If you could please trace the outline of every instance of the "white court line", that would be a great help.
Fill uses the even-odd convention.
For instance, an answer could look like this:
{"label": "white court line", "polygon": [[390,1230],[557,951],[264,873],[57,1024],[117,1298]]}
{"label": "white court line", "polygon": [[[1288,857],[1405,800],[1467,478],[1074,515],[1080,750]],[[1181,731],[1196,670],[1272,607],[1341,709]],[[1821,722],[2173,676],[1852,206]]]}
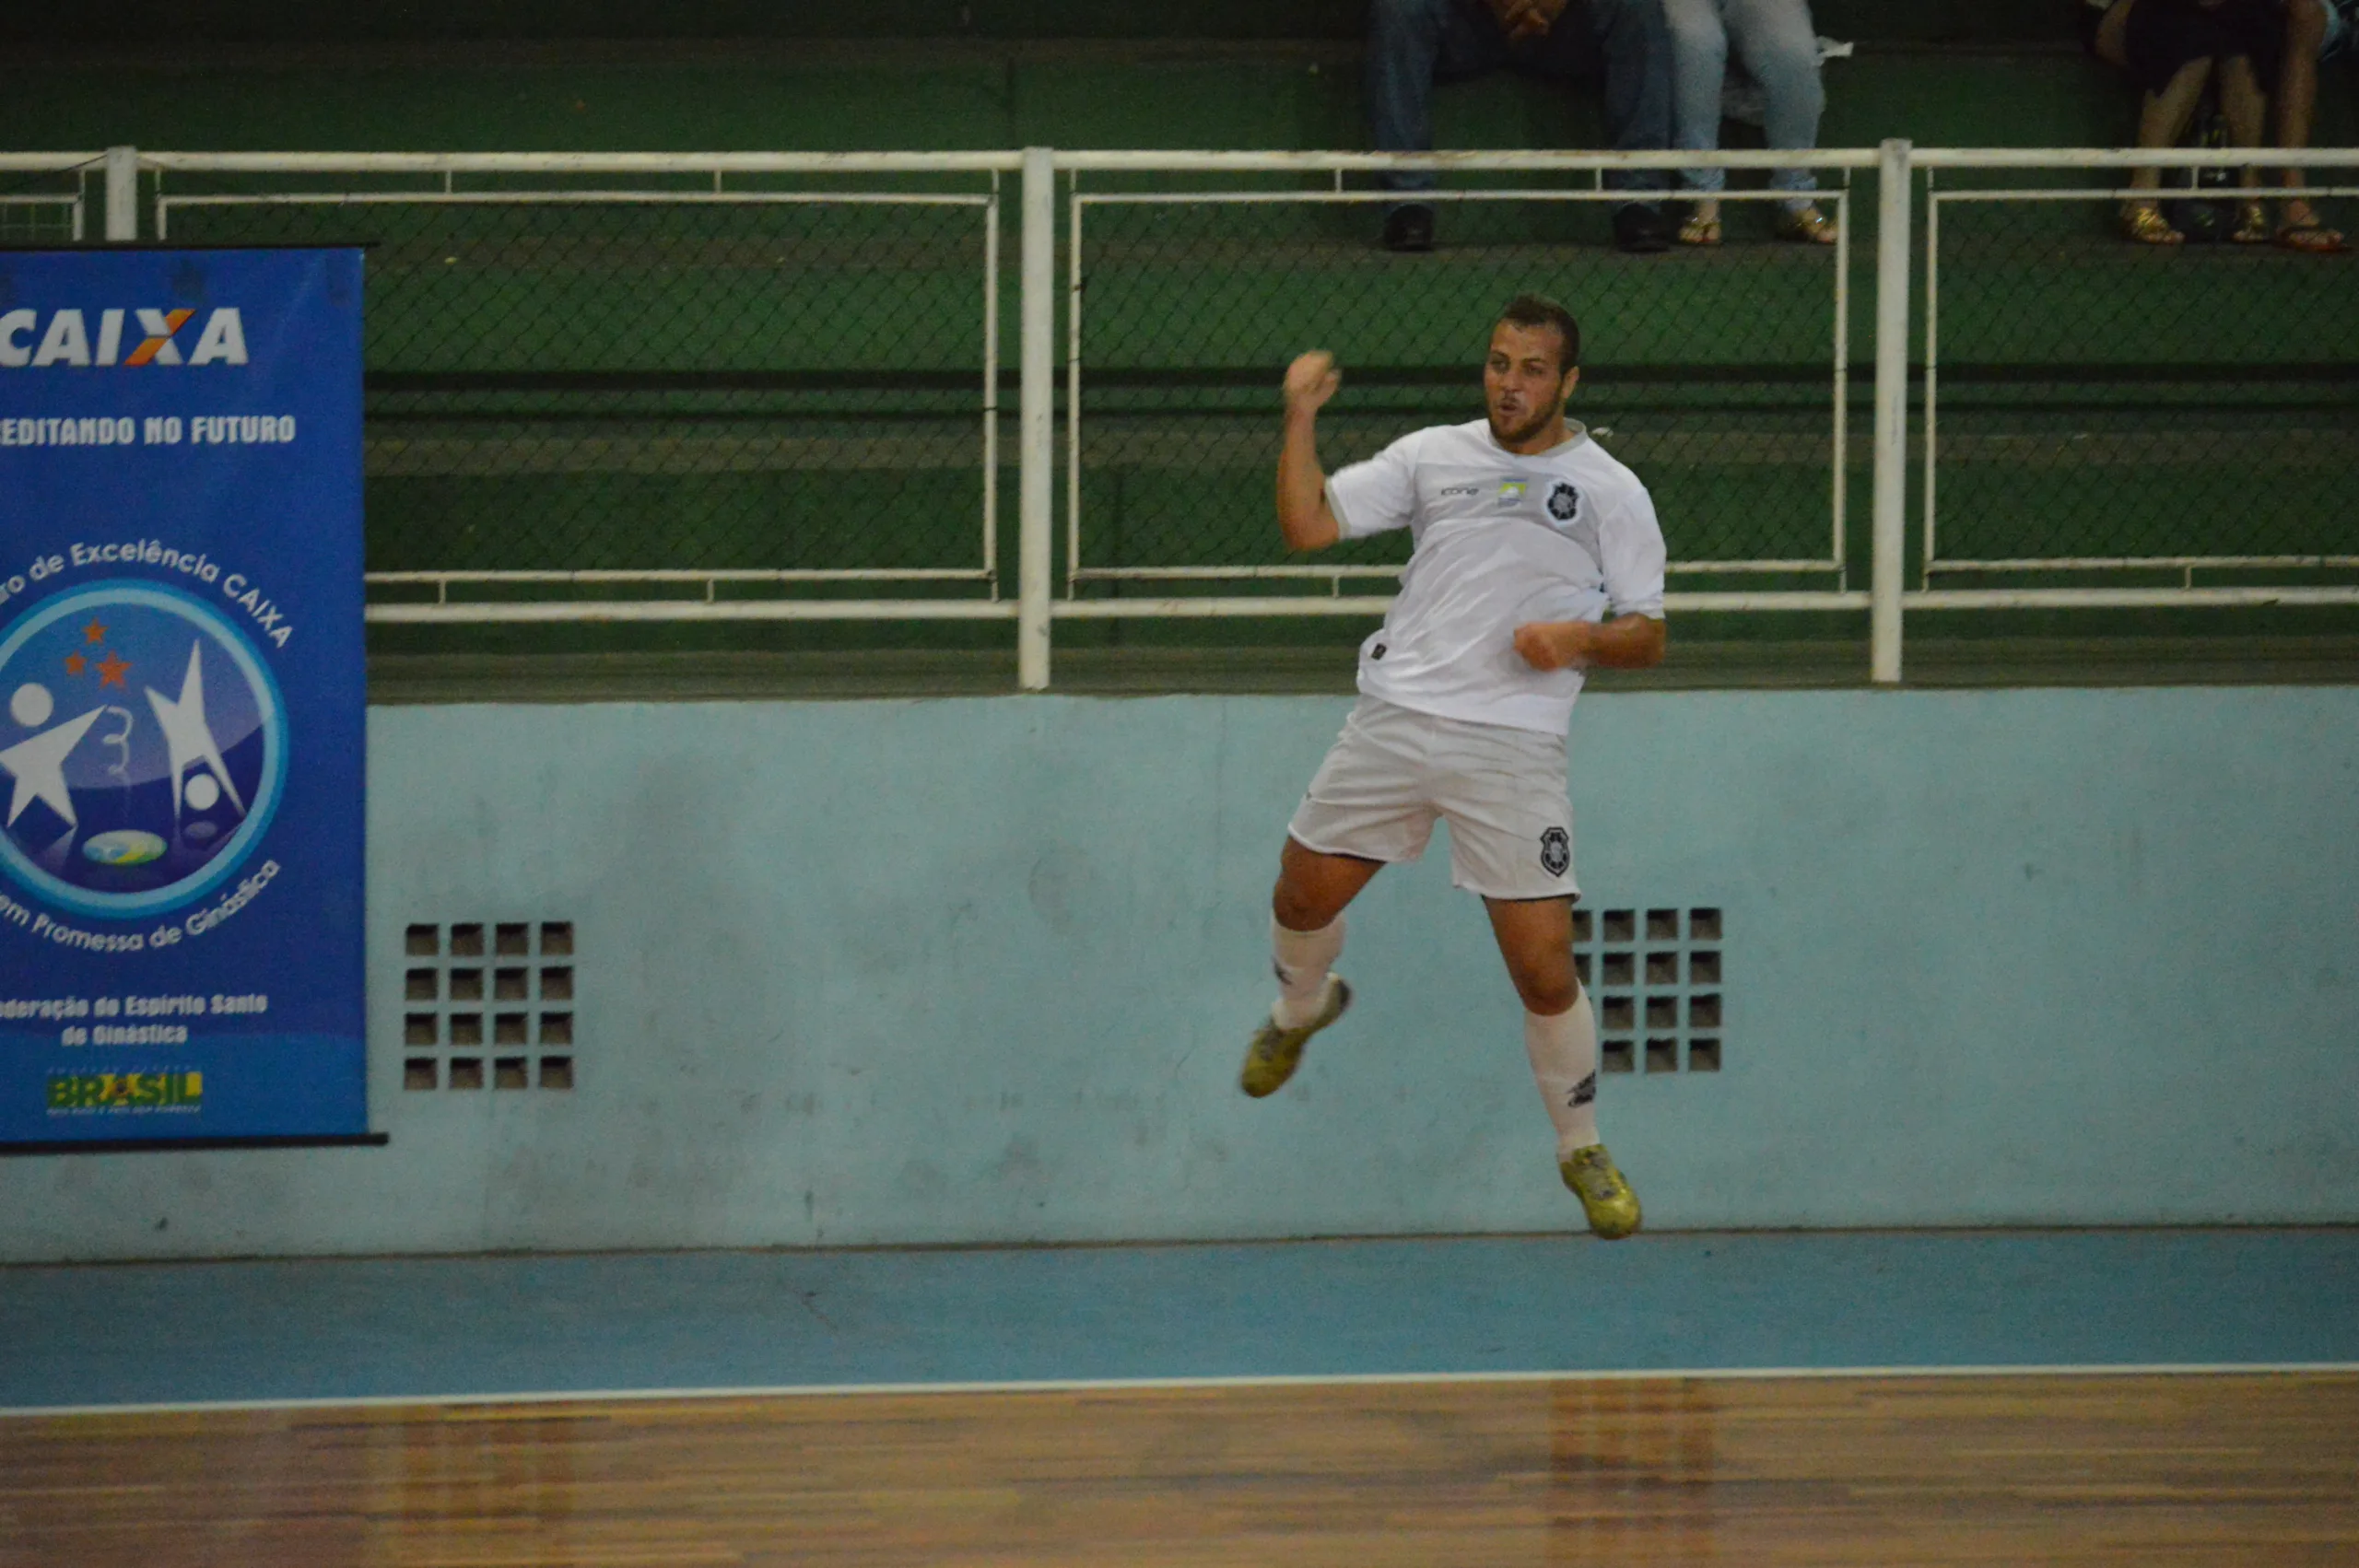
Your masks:
{"label": "white court line", "polygon": [[501,1393],[471,1393],[57,1406],[0,1407],[0,1419],[456,1406],[513,1406],[865,1396],[1074,1393],[1456,1384],[1814,1379],[2191,1376],[2359,1374],[2359,1362],[2285,1363],[2251,1363],[1712,1368],[1313,1375],[763,1386]]}

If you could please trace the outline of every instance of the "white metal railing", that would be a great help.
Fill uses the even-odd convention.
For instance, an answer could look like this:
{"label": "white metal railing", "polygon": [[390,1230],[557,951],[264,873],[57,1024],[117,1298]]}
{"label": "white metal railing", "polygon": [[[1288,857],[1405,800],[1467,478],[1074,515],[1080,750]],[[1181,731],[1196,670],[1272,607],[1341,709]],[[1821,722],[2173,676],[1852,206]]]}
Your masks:
{"label": "white metal railing", "polygon": [[[1866,596],[1847,591],[1846,498],[1848,478],[1850,172],[1877,163],[1874,153],[1825,152],[1621,155],[1554,152],[1473,152],[1419,156],[1321,153],[1073,153],[1057,155],[1054,166],[1067,175],[1065,591],[1051,612],[1060,617],[1088,618],[1367,614],[1387,603],[1382,597],[1344,595],[1345,581],[1398,579],[1398,565],[1092,566],[1086,562],[1082,480],[1087,448],[1085,416],[1087,341],[1085,280],[1096,275],[1088,259],[1087,215],[1093,207],[1370,206],[1400,203],[1403,194],[1385,189],[1344,189],[1344,173],[1425,166],[1463,175],[1566,174],[1593,176],[1587,187],[1465,186],[1418,192],[1419,202],[1599,205],[1630,201],[1633,193],[1602,187],[1607,170],[1711,167],[1755,170],[1831,169],[1845,181],[1818,197],[1836,210],[1837,240],[1831,255],[1828,550],[1825,556],[1798,558],[1737,558],[1672,563],[1672,574],[1824,574],[1833,586],[1818,591],[1673,595],[1678,608],[1865,608]],[[1082,188],[1085,174],[1332,174],[1331,189],[1092,191]],[[1215,583],[1224,581],[1325,583],[1325,593],[1291,596],[1084,599],[1081,586],[1092,582]],[[1783,200],[1788,192],[1725,191],[1720,199],[1739,205]]]}
{"label": "white metal railing", "polygon": [[[1018,155],[992,153],[405,154],[148,153],[136,160],[150,181],[152,236],[169,241],[174,214],[240,208],[292,207],[928,207],[975,214],[981,366],[977,469],[982,478],[976,565],[879,568],[681,568],[393,570],[365,574],[371,587],[431,590],[431,601],[371,603],[369,619],[390,624],[941,619],[1011,619],[1017,608],[1000,597],[998,494],[1002,179],[1022,168]],[[831,177],[980,176],[988,187],[976,192],[751,188],[743,182],[756,177]],[[873,598],[722,597],[723,589],[825,585],[922,584],[968,584],[974,595],[888,600]],[[281,190],[182,193],[170,179],[194,174],[336,178],[342,182]],[[653,598],[452,598],[452,591],[550,587],[653,590]],[[354,181],[424,181],[421,188],[361,188]],[[462,188],[461,181],[507,181],[500,188]],[[611,441],[601,441],[597,462],[612,463]],[[650,183],[695,178],[702,188]],[[588,177],[595,185],[557,183]],[[694,598],[664,592],[685,587]]]}
{"label": "white metal railing", "polygon": [[[991,575],[991,597],[921,599],[720,599],[723,585],[908,581],[900,570],[472,572],[381,574],[371,580],[434,588],[436,604],[371,604],[372,620],[1014,618],[1021,686],[1048,685],[1052,623],[1061,618],[1377,614],[1390,603],[1383,593],[1344,593],[1344,583],[1391,576],[1391,567],[1084,568],[1079,486],[1084,350],[1080,259],[1089,207],[1126,201],[1383,202],[1388,193],[1344,189],[1344,177],[1410,169],[1473,175],[1592,175],[1590,188],[1436,191],[1434,200],[1619,200],[1600,188],[1608,170],[1675,170],[1708,161],[1731,170],[1773,170],[1798,161],[1786,154],[1477,152],[1406,155],[1325,152],[1053,152],[780,154],[147,154],[118,146],[101,154],[0,155],[0,170],[105,170],[105,238],[138,239],[142,171],[155,183],[154,235],[167,238],[173,211],[236,200],[681,203],[914,199],[877,190],[749,190],[742,177],[988,176],[989,194],[961,198],[989,213],[981,318],[988,358],[985,384],[983,568],[961,570],[970,582]],[[2141,168],[2353,168],[2352,149],[2265,150],[1925,149],[1895,139],[1875,149],[1828,149],[1807,158],[1813,168],[1877,173],[1871,583],[1863,593],[1847,582],[1842,451],[1849,322],[1837,301],[1829,556],[1822,561],[1710,563],[1703,570],[1821,569],[1833,578],[1825,589],[1672,594],[1675,609],[1868,611],[1874,680],[1899,680],[1905,612],[2025,607],[2359,603],[2359,587],[2191,584],[2193,571],[2359,568],[2359,556],[2200,555],[1946,557],[1939,554],[1941,216],[1946,203],[2118,199],[2119,181],[2069,186],[1943,188],[1945,171],[2120,171]],[[999,181],[1020,175],[1017,601],[996,597],[995,518]],[[1925,403],[1921,508],[1923,574],[1913,590],[1904,578],[1914,181],[1925,179]],[[1055,594],[1057,179],[1069,179],[1067,306],[1066,596]],[[401,192],[313,189],[255,198],[166,190],[174,176],[200,173],[423,178],[428,189]],[[1077,583],[1117,573],[1134,581],[1324,580],[1327,592],[1283,597],[1245,594],[1093,599],[1074,596]],[[2177,587],[1934,587],[1937,574],[2078,570],[2178,569]],[[1329,176],[1329,188],[1183,193],[1081,190],[1080,181],[1121,174]],[[458,603],[451,587],[503,583],[589,587],[611,582],[698,591],[692,598]],[[545,190],[466,190],[461,181],[486,176],[551,181]],[[1853,212],[1848,189],[1831,193],[1848,243]],[[686,177],[703,187],[651,189],[632,181]],[[598,190],[555,182],[604,176]],[[1848,266],[1837,265],[1834,290],[1848,289]],[[2350,195],[2359,187],[2328,184],[2318,193]],[[1749,190],[1723,200],[1776,199]]]}
{"label": "white metal railing", "polygon": [[[2118,203],[2126,200],[2333,198],[2359,195],[2359,185],[2304,182],[2292,188],[2271,181],[2250,191],[2230,186],[2178,191],[2132,188],[2118,176],[2141,170],[2359,170],[2359,152],[2350,148],[2267,149],[1916,149],[1909,161],[1924,174],[1927,198],[1923,274],[1924,307],[1919,588],[1903,596],[1908,608],[1929,610],[2359,604],[2359,585],[2196,584],[2194,574],[2359,569],[2359,554],[2280,553],[1944,556],[1938,524],[1941,467],[1944,449],[1941,426],[1942,218],[1945,210],[1988,204]],[[2177,574],[2177,583],[2142,586],[1936,588],[1937,579],[2066,573]],[[2069,183],[2024,184],[2019,181],[1942,190],[1942,172],[2062,175]],[[2305,258],[2283,257],[2284,264],[2303,264]]]}
{"label": "white metal railing", "polygon": [[[1789,152],[1641,153],[1476,151],[1405,154],[1320,152],[1058,152],[1051,165],[1069,178],[1066,496],[1067,592],[1050,610],[1057,619],[1376,614],[1389,607],[1390,595],[1343,592],[1345,581],[1397,578],[1398,567],[1268,566],[1225,568],[1094,568],[1084,565],[1082,507],[1086,214],[1090,205],[1159,203],[1386,204],[1403,199],[1389,190],[1345,190],[1344,176],[1408,170],[1464,174],[1589,174],[1590,187],[1438,189],[1416,193],[1418,202],[1513,201],[1623,202],[1633,193],[1602,188],[1608,170],[1668,172],[1707,165],[1731,170],[1766,170],[1802,167],[1841,171],[1846,183],[1820,196],[1837,206],[1839,236],[1831,289],[1830,551],[1825,558],[1692,563],[1683,569],[1698,572],[1825,573],[1834,582],[1817,589],[1672,592],[1666,607],[1684,611],[1859,611],[1872,608],[1872,595],[1847,585],[1845,494],[1847,481],[1850,173],[1874,168],[1900,189],[1906,215],[1906,143],[1889,143],[1882,149],[1825,149],[1803,156]],[[1084,192],[1084,174],[1326,174],[1332,180],[1329,190],[1112,193]],[[1326,593],[1081,598],[1076,591],[1082,581],[1326,581]],[[1898,622],[1895,615],[1877,633],[1877,665],[1898,678]],[[1901,424],[1881,436],[1875,472],[1902,473]],[[1879,505],[1879,534],[1899,535],[1902,499],[1897,489]],[[1895,257],[1879,261],[1898,275],[1897,298],[1907,307],[1906,240]],[[1783,193],[1771,191],[1728,191],[1722,201],[1775,201]],[[1880,298],[1895,294],[1890,278],[1880,274]]]}
{"label": "white metal railing", "polygon": [[0,154],[0,175],[56,176],[72,181],[72,190],[16,190],[0,192],[0,245],[56,243],[58,240],[77,244],[88,238],[87,217],[89,176],[104,168],[105,155],[100,151],[31,154]]}

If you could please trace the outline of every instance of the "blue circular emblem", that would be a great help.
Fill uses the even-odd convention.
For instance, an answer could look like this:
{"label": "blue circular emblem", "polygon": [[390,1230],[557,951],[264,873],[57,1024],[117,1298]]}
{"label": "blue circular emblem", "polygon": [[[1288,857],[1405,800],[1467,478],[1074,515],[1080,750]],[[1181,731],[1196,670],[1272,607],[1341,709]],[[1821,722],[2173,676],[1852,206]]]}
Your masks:
{"label": "blue circular emblem", "polygon": [[267,668],[233,622],[196,597],[153,582],[108,580],[64,592],[32,606],[0,635],[0,868],[29,891],[85,917],[134,919],[191,904],[232,874],[260,841],[278,803],[287,768],[284,702]]}

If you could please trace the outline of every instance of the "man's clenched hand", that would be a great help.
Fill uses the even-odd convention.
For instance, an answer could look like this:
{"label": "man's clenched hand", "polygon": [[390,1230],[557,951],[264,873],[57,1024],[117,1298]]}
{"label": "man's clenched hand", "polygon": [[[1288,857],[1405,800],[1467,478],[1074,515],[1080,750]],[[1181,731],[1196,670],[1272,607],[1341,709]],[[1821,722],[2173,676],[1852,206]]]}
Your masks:
{"label": "man's clenched hand", "polygon": [[1288,367],[1284,380],[1284,395],[1287,413],[1291,415],[1312,415],[1334,396],[1340,386],[1341,376],[1331,353],[1323,350],[1310,350],[1297,357]]}
{"label": "man's clenched hand", "polygon": [[1512,638],[1518,654],[1537,670],[1551,671],[1574,667],[1587,662],[1589,622],[1571,621],[1530,623],[1516,627]]}

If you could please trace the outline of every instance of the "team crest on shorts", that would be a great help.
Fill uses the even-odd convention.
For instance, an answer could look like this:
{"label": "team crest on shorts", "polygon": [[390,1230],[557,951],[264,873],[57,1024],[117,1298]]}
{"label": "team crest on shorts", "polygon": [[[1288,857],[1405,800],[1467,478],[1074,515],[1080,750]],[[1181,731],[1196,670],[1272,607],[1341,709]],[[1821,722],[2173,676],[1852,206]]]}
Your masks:
{"label": "team crest on shorts", "polygon": [[1564,828],[1552,826],[1540,835],[1541,862],[1544,870],[1553,876],[1563,876],[1569,867],[1570,860],[1568,835]]}
{"label": "team crest on shorts", "polygon": [[1579,492],[1571,483],[1559,480],[1553,485],[1546,498],[1546,509],[1551,517],[1561,522],[1569,522],[1576,517],[1579,505]]}

